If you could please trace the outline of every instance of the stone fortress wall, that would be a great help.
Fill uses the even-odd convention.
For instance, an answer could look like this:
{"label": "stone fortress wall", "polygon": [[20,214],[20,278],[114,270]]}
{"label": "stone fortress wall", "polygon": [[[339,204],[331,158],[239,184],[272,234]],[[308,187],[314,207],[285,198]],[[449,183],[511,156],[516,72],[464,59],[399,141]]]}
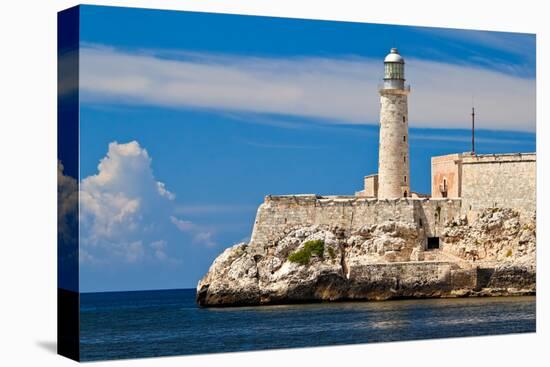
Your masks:
{"label": "stone fortress wall", "polygon": [[478,211],[488,207],[510,208],[527,212],[536,212],[536,153],[518,153],[516,154],[478,155],[462,157],[462,198],[464,208],[469,211]]}
{"label": "stone fortress wall", "polygon": [[486,208],[498,207],[503,208],[509,208],[529,213],[536,212],[536,153],[521,153],[499,154],[473,155],[469,153],[463,153],[436,157],[432,157],[432,198],[461,198],[464,212],[470,215]]}
{"label": "stone fortress wall", "polygon": [[350,196],[320,196],[311,194],[307,195],[268,196],[258,209],[251,239],[250,246],[260,253],[264,250],[264,245],[276,242],[283,235],[295,228],[314,225],[324,225],[338,228],[350,233],[360,230],[363,226],[371,226],[391,220],[410,224],[419,230],[419,237],[423,242],[428,237],[437,237],[442,231],[446,222],[461,215],[462,208],[460,199],[429,199],[405,198],[381,200],[369,198]]}
{"label": "stone fortress wall", "polygon": [[[506,208],[517,210],[525,219],[536,214],[536,153],[481,155],[472,155],[465,153],[432,158],[432,198],[412,198],[382,199],[375,197],[366,196],[364,191],[355,196],[321,196],[312,194],[300,195],[268,196],[258,209],[251,240],[251,248],[257,247],[261,251],[262,244],[272,243],[296,226],[327,225],[340,228],[350,233],[354,232],[365,226],[378,224],[390,220],[413,224],[418,229],[418,236],[424,248],[427,237],[440,237],[446,222],[466,216],[472,222],[479,213],[488,208]],[[372,180],[369,188],[372,189],[374,175],[367,178]],[[446,190],[447,197],[443,197],[442,188]]]}
{"label": "stone fortress wall", "polygon": [[[251,241],[228,248],[216,259],[205,276],[197,285],[197,302],[202,306],[233,306],[345,300],[378,300],[408,298],[529,295],[536,293],[536,267],[535,258],[536,240],[534,219],[520,216],[512,209],[488,208],[471,223],[465,215],[462,199],[401,198],[393,200],[348,196],[287,195],[283,196],[266,196],[258,210]],[[313,240],[322,240],[322,253],[310,254],[305,262],[291,259],[291,255],[304,251]],[[439,243],[437,247],[426,246],[435,240]]]}

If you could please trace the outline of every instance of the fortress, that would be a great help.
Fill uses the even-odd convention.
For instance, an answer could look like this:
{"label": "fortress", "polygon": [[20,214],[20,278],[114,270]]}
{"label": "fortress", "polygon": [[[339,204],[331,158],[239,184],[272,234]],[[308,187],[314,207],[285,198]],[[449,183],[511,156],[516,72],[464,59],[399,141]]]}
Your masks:
{"label": "fortress", "polygon": [[218,257],[197,287],[197,302],[203,306],[305,302],[330,300],[489,295],[535,294],[536,212],[536,153],[518,153],[481,155],[470,152],[431,157],[431,195],[423,195],[411,191],[408,125],[408,96],[411,90],[405,83],[405,60],[394,47],[384,60],[384,83],[379,89],[381,106],[380,119],[379,172],[364,177],[364,189],[351,196],[321,196],[313,194],[274,196],[268,195],[258,209],[250,242],[231,247]]}

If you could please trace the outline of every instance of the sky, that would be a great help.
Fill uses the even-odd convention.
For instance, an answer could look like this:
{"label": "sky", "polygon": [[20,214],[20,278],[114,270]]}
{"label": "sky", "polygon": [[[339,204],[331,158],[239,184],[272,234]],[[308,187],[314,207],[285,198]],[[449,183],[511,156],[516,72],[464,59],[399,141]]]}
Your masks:
{"label": "sky", "polygon": [[376,90],[382,79],[383,59],[391,47],[398,47],[406,62],[406,78],[412,89],[409,98],[411,179],[412,191],[430,193],[430,156],[470,150],[470,117],[472,102],[476,108],[476,149],[478,153],[535,152],[535,35],[246,16],[90,6],[82,6],[80,28],[80,288],[81,292],[195,287],[217,255],[231,245],[249,239],[257,208],[267,194],[351,194],[362,189],[363,176],[377,172],[379,96]]}

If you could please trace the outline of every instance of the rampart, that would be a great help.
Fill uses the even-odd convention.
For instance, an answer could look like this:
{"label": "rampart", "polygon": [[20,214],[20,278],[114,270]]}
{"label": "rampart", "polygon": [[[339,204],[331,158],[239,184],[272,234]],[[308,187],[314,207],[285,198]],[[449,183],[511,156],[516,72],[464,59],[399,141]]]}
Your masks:
{"label": "rampart", "polygon": [[332,227],[337,227],[349,233],[356,231],[365,226],[376,225],[388,220],[398,221],[415,225],[420,233],[420,238],[433,237],[437,236],[442,232],[445,222],[461,215],[461,199],[451,199],[403,198],[382,200],[353,196],[322,196],[311,194],[305,195],[266,196],[258,210],[251,239],[251,247],[260,250],[294,228],[313,225],[326,225]]}
{"label": "rampart", "polygon": [[516,154],[509,154],[462,156],[462,196],[464,209],[468,211],[477,211],[489,207],[510,208],[533,213],[536,209],[536,153],[518,153]]}

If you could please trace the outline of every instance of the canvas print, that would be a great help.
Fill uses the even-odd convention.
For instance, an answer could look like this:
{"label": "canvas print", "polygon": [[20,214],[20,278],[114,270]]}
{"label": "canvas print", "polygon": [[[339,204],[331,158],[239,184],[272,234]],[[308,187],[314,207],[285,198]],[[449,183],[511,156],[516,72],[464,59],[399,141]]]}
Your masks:
{"label": "canvas print", "polygon": [[535,35],[515,33],[95,6],[79,6],[59,12],[58,33],[58,350],[61,355],[84,361],[227,352],[535,332],[536,256],[536,196]]}

